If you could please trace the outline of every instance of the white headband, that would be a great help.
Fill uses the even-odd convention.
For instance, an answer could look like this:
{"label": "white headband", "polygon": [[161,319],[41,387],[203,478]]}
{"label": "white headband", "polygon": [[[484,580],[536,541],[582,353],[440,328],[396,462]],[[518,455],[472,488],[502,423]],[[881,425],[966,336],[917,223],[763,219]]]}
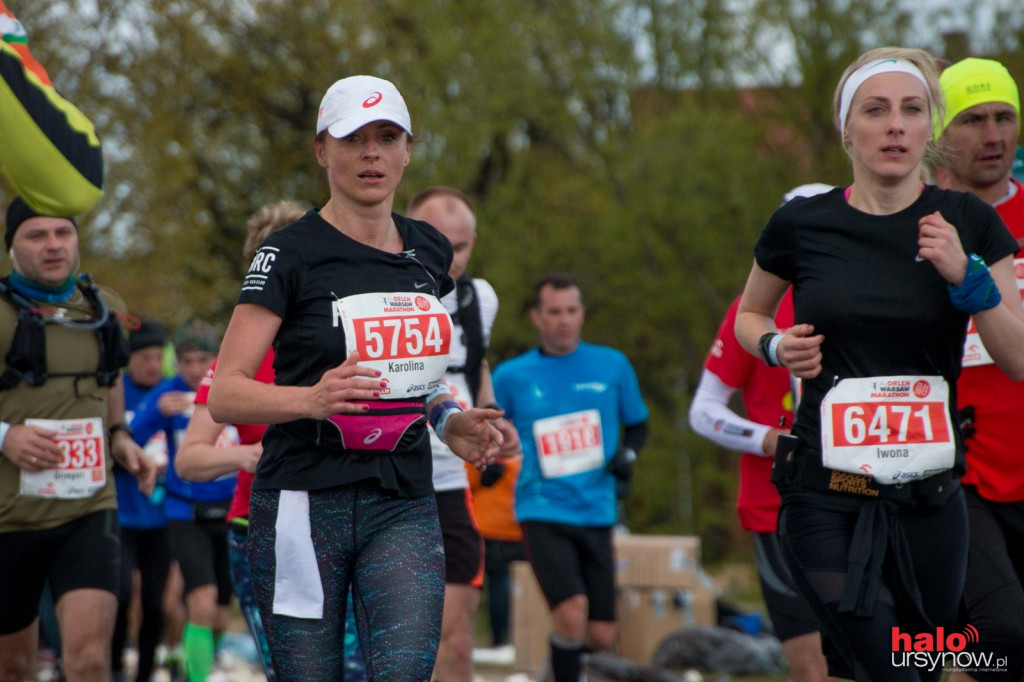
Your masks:
{"label": "white headband", "polygon": [[844,133],[851,103],[856,92],[862,84],[870,78],[884,73],[895,72],[904,73],[914,76],[924,85],[931,103],[931,93],[928,84],[920,70],[910,62],[893,58],[889,58],[871,62],[859,68],[850,75],[843,86],[840,99],[840,132]]}

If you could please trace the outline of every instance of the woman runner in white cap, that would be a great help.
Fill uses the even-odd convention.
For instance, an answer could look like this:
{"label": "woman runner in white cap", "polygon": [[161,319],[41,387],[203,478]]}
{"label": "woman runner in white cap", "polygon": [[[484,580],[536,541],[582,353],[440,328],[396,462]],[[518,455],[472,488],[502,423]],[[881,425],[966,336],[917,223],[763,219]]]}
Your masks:
{"label": "woman runner in white cap", "polygon": [[[461,410],[443,383],[453,324],[439,299],[455,286],[447,274],[453,257],[451,243],[432,226],[392,213],[395,191],[410,160],[411,122],[405,102],[392,83],[372,76],[353,76],[334,83],[321,101],[314,146],[317,162],[326,172],[331,198],[321,207],[269,237],[254,257],[225,337],[207,405],[217,422],[269,423],[250,501],[249,552],[253,582],[279,680],[342,680],[345,601],[350,586],[369,680],[429,680],[439,638],[444,589],[444,557],[431,476],[431,452],[426,423],[459,455],[481,468],[494,459],[503,438],[488,420],[501,417],[501,410]],[[253,377],[272,343],[276,353],[274,386],[261,383]]]}

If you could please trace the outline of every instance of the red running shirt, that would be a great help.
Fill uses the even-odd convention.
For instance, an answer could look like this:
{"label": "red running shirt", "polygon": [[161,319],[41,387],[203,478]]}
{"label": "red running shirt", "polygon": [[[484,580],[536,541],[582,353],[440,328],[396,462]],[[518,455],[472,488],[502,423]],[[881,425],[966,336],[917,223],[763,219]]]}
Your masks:
{"label": "red running shirt", "polygon": [[[249,501],[253,475],[241,469],[237,476],[236,486],[227,518],[229,522],[235,518],[247,518],[249,513]],[[253,444],[261,441],[268,425],[235,424],[241,444]],[[275,375],[273,367],[274,354],[271,348],[261,364],[254,378],[264,383],[273,384]],[[206,405],[214,371],[216,367],[216,360],[197,389],[195,403]]]}
{"label": "red running shirt", "polygon": [[[997,502],[1016,502],[1024,500],[1024,459],[1022,455],[1020,422],[1024,411],[1024,382],[1014,382],[994,363],[963,368],[958,384],[958,408],[974,405],[976,434],[966,440],[967,450],[966,456],[967,470],[961,482],[976,486],[980,495],[985,499]],[[1015,197],[995,207],[1013,235],[1021,243],[1024,238],[1024,186],[1011,178],[1017,189]],[[1024,285],[1024,259],[1018,254],[1013,263],[1019,289]]]}
{"label": "red running shirt", "polygon": [[[778,367],[769,367],[759,358],[752,355],[740,346],[733,330],[739,301],[738,297],[733,303],[719,329],[703,368],[713,373],[724,383],[740,391],[748,420],[777,428],[781,418],[785,418],[787,426],[791,426],[793,418],[793,399],[788,369]],[[773,458],[751,453],[742,453],[740,460],[740,482],[737,503],[737,509],[742,527],[748,531],[770,533],[776,532],[780,497],[770,478]],[[775,321],[781,331],[793,326],[793,308],[791,288],[781,302]]]}

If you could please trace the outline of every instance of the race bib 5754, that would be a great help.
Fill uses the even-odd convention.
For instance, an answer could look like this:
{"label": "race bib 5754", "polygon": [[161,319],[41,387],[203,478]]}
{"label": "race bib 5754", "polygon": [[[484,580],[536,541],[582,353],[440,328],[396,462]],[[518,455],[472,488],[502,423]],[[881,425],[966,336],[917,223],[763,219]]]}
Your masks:
{"label": "race bib 5754", "polygon": [[372,293],[350,296],[334,301],[334,320],[342,324],[348,349],[359,351],[360,364],[380,371],[382,380],[389,385],[382,392],[382,398],[403,398],[425,395],[438,386],[446,371],[453,329],[451,318],[438,299],[430,294],[400,293]]}

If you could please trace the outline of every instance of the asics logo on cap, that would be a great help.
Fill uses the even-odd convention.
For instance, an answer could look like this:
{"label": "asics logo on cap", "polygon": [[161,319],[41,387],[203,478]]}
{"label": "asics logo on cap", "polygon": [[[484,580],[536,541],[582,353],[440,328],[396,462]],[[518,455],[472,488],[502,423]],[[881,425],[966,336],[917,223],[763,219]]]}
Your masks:
{"label": "asics logo on cap", "polygon": [[382,94],[379,92],[373,92],[370,97],[363,101],[362,106],[364,108],[370,108],[378,104],[382,99]]}

